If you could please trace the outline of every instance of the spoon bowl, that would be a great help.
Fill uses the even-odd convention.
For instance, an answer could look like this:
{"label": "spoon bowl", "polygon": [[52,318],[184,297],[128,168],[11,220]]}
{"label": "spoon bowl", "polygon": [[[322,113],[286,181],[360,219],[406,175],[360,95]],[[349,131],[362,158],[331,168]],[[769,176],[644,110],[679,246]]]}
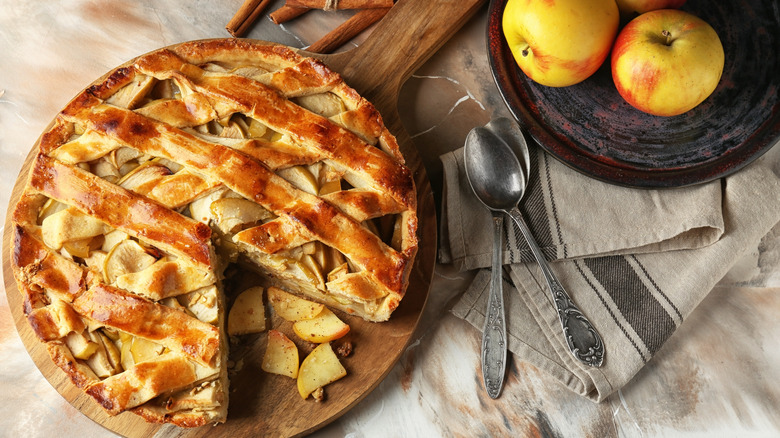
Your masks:
{"label": "spoon bowl", "polygon": [[517,157],[512,150],[502,139],[485,127],[476,127],[468,134],[464,151],[466,175],[473,191],[477,197],[488,209],[502,211],[510,209],[520,201],[524,194],[526,183],[526,175]]}

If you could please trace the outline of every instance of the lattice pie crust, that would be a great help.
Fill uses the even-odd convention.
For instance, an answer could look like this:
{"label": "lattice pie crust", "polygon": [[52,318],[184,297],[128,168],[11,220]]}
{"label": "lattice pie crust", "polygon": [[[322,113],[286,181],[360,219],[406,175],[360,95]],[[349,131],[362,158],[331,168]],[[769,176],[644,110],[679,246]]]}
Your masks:
{"label": "lattice pie crust", "polygon": [[11,258],[27,319],[57,365],[112,415],[129,410],[149,420],[189,427],[225,421],[228,401],[226,315],[221,283],[224,266],[238,261],[263,273],[268,281],[372,321],[386,320],[402,299],[417,246],[416,194],[413,180],[396,143],[375,108],[320,62],[282,46],[230,39],[186,43],[147,54],[116,70],[72,100],[42,137],[25,190],[13,213],[14,237]]}

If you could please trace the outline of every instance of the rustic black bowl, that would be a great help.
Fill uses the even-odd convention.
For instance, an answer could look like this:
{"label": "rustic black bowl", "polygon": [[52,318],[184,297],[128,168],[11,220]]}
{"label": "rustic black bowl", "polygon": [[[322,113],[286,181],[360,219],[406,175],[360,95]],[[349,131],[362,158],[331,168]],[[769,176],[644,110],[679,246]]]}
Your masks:
{"label": "rustic black bowl", "polygon": [[725,64],[721,81],[711,96],[689,112],[673,117],[652,116],[635,109],[623,100],[614,87],[608,59],[594,75],[579,84],[561,88],[546,87],[531,81],[517,66],[504,38],[501,20],[506,0],[495,0],[490,3],[487,30],[489,56],[494,79],[510,111],[539,145],[566,164],[592,177],[619,185],[648,188],[672,188],[705,182],[736,172],[768,150],[780,139],[780,16],[780,7],[775,0],[732,0],[720,2],[689,0],[683,9],[705,20],[716,30],[724,46]]}

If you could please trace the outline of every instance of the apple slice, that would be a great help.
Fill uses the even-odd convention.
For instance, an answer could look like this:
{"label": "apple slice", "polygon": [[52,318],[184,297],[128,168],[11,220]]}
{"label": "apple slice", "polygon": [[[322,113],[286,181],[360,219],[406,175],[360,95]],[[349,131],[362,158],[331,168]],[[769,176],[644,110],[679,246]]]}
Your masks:
{"label": "apple slice", "polygon": [[318,193],[319,189],[317,180],[307,168],[301,165],[277,170],[277,174],[289,182],[297,188],[308,193],[315,195]]}
{"label": "apple slice", "polygon": [[103,234],[110,229],[106,224],[71,207],[57,212],[45,218],[41,223],[41,236],[45,244],[52,249],[59,250],[64,243],[94,237]]}
{"label": "apple slice", "polygon": [[331,310],[326,307],[314,318],[306,320],[301,320],[294,322],[293,327],[294,332],[302,339],[310,342],[319,343],[329,342],[342,337],[350,331],[350,326],[338,318]]}
{"label": "apple slice", "polygon": [[300,367],[297,379],[297,385],[299,393],[304,400],[315,390],[346,376],[347,372],[332,349],[330,343],[323,343],[318,346],[305,358]]}
{"label": "apple slice", "polygon": [[274,310],[279,316],[288,321],[294,322],[304,320],[309,320],[315,317],[321,313],[325,307],[323,304],[303,299],[281,289],[274,287],[269,287],[268,292],[268,298]]}
{"label": "apple slice", "polygon": [[113,247],[104,260],[103,273],[104,281],[109,284],[114,284],[118,277],[125,274],[139,272],[151,266],[156,260],[152,255],[148,254],[144,248],[137,242],[133,240],[122,240]]}
{"label": "apple slice", "polygon": [[81,333],[71,332],[64,339],[65,343],[75,358],[85,360],[89,359],[98,349],[99,345],[96,343],[91,341],[88,337]]}
{"label": "apple slice", "polygon": [[268,342],[261,366],[262,370],[270,373],[277,374],[293,378],[297,378],[299,371],[299,354],[296,345],[284,334],[276,330],[269,330],[268,335]]}
{"label": "apple slice", "polygon": [[228,335],[239,335],[263,332],[266,328],[265,313],[263,301],[263,288],[258,286],[247,289],[238,295],[231,308],[228,315]]}
{"label": "apple slice", "polygon": [[263,207],[248,199],[228,197],[218,199],[212,202],[210,206],[211,212],[215,220],[215,224],[219,230],[226,234],[230,233],[234,233],[248,224],[253,224],[258,223],[263,220],[272,218],[273,214]]}
{"label": "apple slice", "polygon": [[130,349],[130,354],[132,354],[133,362],[137,364],[138,363],[152,360],[165,353],[166,348],[162,345],[146,339],[138,337],[133,337]]}

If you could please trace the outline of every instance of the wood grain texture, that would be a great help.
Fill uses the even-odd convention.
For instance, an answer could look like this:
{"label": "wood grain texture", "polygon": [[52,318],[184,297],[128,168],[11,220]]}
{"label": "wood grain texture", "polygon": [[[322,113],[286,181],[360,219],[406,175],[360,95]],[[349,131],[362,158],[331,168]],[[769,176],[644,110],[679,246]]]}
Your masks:
{"label": "wood grain texture", "polygon": [[[90,398],[77,389],[51,361],[44,346],[33,334],[22,311],[22,300],[10,268],[11,234],[10,214],[24,187],[37,142],[26,159],[11,195],[4,233],[3,272],[7,297],[19,335],[35,364],[56,390],[77,409],[99,424],[116,433],[131,437],[151,436],[174,428],[178,436],[245,436],[249,435],[294,436],[305,435],[333,421],[360,401],[383,380],[404,351],[417,325],[428,294],[437,248],[437,229],[434,199],[425,169],[401,123],[396,106],[400,87],[413,71],[431,55],[474,13],[484,0],[468,0],[457,2],[418,0],[402,0],[393,8],[362,45],[351,52],[319,57],[344,76],[346,82],[374,104],[380,111],[388,127],[397,137],[417,185],[420,246],[406,296],[389,322],[377,324],[340,314],[352,327],[348,340],[354,344],[354,352],[342,362],[350,374],[339,382],[326,388],[327,402],[321,403],[300,399],[293,380],[264,373],[259,368],[265,346],[265,335],[248,336],[231,349],[231,360],[237,364],[231,376],[230,409],[227,423],[219,426],[187,430],[147,423],[132,413],[123,413],[115,417],[109,416]],[[272,325],[289,331],[284,322],[275,320]],[[301,345],[303,355],[309,346]]]}

